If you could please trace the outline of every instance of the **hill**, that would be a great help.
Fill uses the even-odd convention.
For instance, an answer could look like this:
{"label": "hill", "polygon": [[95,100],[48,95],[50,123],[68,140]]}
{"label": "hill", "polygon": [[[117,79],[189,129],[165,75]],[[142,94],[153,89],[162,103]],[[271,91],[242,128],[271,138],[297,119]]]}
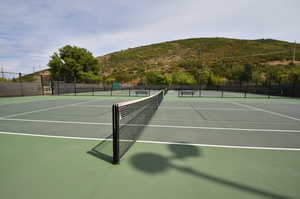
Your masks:
{"label": "hill", "polygon": [[[152,71],[157,71],[166,74],[170,74],[175,71],[182,72],[191,72],[188,68],[196,63],[212,68],[219,67],[220,65],[241,64],[268,64],[273,65],[284,64],[288,64],[292,61],[293,51],[295,44],[287,42],[270,39],[246,40],[223,38],[191,38],[193,39],[188,39],[165,42],[123,50],[98,57],[103,66],[103,72],[106,77],[111,77],[122,82],[137,82],[142,80],[147,72]],[[296,51],[296,57],[300,57],[300,50]],[[297,49],[300,49],[300,44],[297,44]]]}
{"label": "hill", "polygon": [[[245,40],[222,38],[194,38],[160,43],[123,50],[98,57],[97,58],[100,62],[102,66],[99,75],[103,82],[109,84],[114,81],[134,85],[139,83],[148,84],[194,84],[198,83],[211,84],[219,84],[228,81],[252,81],[263,84],[268,80],[278,82],[298,81],[297,71],[300,66],[300,62],[296,60],[296,68],[291,64],[294,50],[295,44],[287,42],[269,39],[249,40]],[[40,75],[47,75],[49,71],[45,70],[21,77],[23,81],[40,81]],[[296,59],[300,57],[300,45],[296,44]],[[89,80],[82,82],[92,82]]]}

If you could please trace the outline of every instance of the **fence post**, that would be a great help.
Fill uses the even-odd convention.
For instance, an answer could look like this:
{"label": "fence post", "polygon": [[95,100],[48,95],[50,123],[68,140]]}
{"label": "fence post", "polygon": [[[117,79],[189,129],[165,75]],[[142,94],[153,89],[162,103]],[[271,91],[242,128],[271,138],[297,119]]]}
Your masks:
{"label": "fence post", "polygon": [[224,85],[225,84],[221,85],[221,98],[225,97],[224,96]]}
{"label": "fence post", "polygon": [[268,99],[270,99],[271,91],[271,81],[269,81],[268,88]]}
{"label": "fence post", "polygon": [[44,84],[43,75],[40,75],[41,80],[42,94],[43,96],[44,94]]}
{"label": "fence post", "polygon": [[51,91],[51,95],[54,95],[54,88],[53,84],[54,86],[52,79],[50,82]]}
{"label": "fence post", "polygon": [[77,94],[76,81],[76,77],[74,77],[74,93],[75,97]]}
{"label": "fence post", "polygon": [[4,73],[4,69],[2,68],[1,67],[2,79],[5,79]]}
{"label": "fence post", "polygon": [[248,85],[248,81],[244,90],[244,98],[247,98],[247,93]]}
{"label": "fence post", "polygon": [[22,79],[22,75],[23,74],[19,73],[19,77],[20,89],[21,96],[24,96],[23,86],[22,81],[21,77]]}
{"label": "fence post", "polygon": [[291,97],[296,97],[296,82],[294,81],[292,82],[291,93]]}
{"label": "fence post", "polygon": [[59,96],[60,94],[60,81],[57,81],[57,92]]}

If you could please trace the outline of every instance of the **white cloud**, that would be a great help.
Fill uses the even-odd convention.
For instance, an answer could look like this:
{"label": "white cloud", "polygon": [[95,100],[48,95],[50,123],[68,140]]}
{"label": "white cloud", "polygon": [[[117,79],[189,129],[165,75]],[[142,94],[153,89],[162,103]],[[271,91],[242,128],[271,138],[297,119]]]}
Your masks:
{"label": "white cloud", "polygon": [[250,39],[265,38],[271,38],[290,41],[300,40],[299,20],[300,16],[298,9],[300,5],[299,0],[212,0],[208,1],[198,0],[164,0],[142,1],[135,0],[121,1],[103,1],[91,0],[87,1],[73,0],[20,1],[4,0],[0,6],[0,65],[11,70],[31,72],[33,66],[41,65],[45,67],[52,53],[66,44],[77,45],[88,49],[96,56],[119,50],[157,42],[194,37],[226,37]]}

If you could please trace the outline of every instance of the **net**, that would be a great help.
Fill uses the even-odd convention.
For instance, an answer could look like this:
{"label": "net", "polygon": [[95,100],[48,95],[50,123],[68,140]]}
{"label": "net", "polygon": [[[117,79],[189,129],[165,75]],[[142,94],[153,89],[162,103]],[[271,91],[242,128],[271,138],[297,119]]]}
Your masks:
{"label": "net", "polygon": [[166,95],[167,94],[169,89],[167,88],[165,88],[164,91],[164,95]]}
{"label": "net", "polygon": [[151,96],[127,102],[116,104],[114,104],[112,108],[113,114],[113,163],[118,164],[121,158],[135,142],[138,139],[146,125],[148,124],[158,107],[162,100],[164,95],[164,91],[161,91],[156,94]]}

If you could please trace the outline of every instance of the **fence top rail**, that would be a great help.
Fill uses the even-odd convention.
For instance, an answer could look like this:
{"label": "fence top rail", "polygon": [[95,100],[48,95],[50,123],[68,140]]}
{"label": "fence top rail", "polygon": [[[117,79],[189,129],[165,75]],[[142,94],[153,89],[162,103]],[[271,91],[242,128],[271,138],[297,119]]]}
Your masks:
{"label": "fence top rail", "polygon": [[14,74],[25,74],[20,72],[16,72],[4,71],[0,71],[0,73]]}

